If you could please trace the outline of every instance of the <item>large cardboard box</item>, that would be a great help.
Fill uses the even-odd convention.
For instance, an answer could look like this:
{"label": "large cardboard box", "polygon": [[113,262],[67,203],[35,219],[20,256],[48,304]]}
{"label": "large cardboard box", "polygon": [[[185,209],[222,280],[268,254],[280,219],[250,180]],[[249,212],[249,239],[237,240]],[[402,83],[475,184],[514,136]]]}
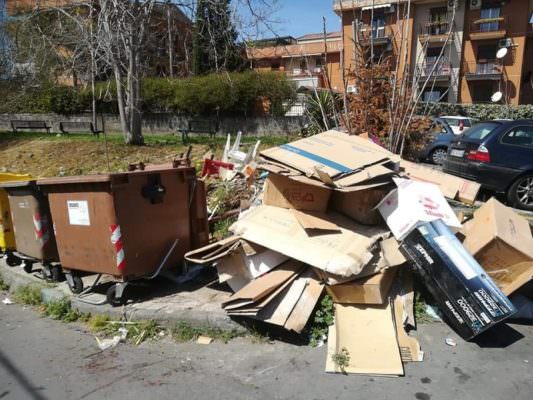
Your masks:
{"label": "large cardboard box", "polygon": [[397,272],[397,268],[389,268],[378,274],[365,278],[356,280],[349,282],[331,286],[326,286],[326,290],[335,303],[352,304],[382,304],[388,299],[388,295]]}
{"label": "large cardboard box", "polygon": [[367,167],[389,161],[399,162],[399,158],[368,140],[353,136],[337,131],[331,130],[293,142],[265,150],[260,153],[266,159],[286,165],[299,171],[308,176],[317,176],[317,170],[331,179],[339,178]]}
{"label": "large cardboard box", "polygon": [[263,204],[278,207],[310,211],[326,211],[332,190],[325,188],[320,185],[316,185],[297,181],[285,176],[270,173],[266,181],[263,196]]}
{"label": "large cardboard box", "polygon": [[372,187],[364,190],[347,192],[339,191],[334,191],[331,200],[331,209],[339,212],[347,216],[360,223],[367,225],[374,225],[384,222],[379,212],[375,207],[381,202],[391,189],[391,185],[381,185],[383,186]]}
{"label": "large cardboard box", "polygon": [[451,327],[455,329],[459,335],[465,339],[470,339],[517,312],[512,304],[475,260],[464,248],[454,235],[441,220],[421,224],[407,236],[401,246],[402,250],[412,261],[430,293],[432,294]]}
{"label": "large cardboard box", "polygon": [[508,207],[492,198],[476,211],[473,218],[464,229],[465,238],[463,245],[492,277],[505,293],[509,294],[528,281],[533,273],[533,238],[528,221]]}

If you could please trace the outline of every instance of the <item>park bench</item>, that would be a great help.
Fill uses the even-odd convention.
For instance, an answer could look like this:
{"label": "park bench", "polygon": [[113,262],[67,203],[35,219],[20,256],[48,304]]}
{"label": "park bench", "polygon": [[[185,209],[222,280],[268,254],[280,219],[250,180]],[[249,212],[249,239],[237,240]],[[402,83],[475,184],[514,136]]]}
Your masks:
{"label": "park bench", "polygon": [[182,138],[182,142],[187,142],[189,133],[202,134],[208,134],[211,138],[215,137],[217,129],[217,125],[216,121],[212,120],[188,120],[186,128],[178,128],[177,131],[181,134]]}
{"label": "park bench", "polygon": [[62,121],[59,125],[60,132],[65,134],[72,133],[76,132],[77,133],[89,132],[94,135],[99,136],[103,131],[95,129],[93,122],[87,122],[83,121],[79,122],[75,121]]}
{"label": "park bench", "polygon": [[47,133],[50,133],[51,126],[47,125],[46,121],[38,120],[11,120],[11,125],[13,132],[13,133],[17,133],[17,130],[22,129],[46,129]]}

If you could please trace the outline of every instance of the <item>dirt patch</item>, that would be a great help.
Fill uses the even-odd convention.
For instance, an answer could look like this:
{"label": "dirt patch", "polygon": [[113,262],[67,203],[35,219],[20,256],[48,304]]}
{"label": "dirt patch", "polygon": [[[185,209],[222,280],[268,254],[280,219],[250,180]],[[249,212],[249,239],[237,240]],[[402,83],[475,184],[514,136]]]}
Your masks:
{"label": "dirt patch", "polygon": [[[104,140],[95,141],[65,140],[43,140],[19,139],[0,142],[0,169],[11,172],[22,173],[27,173],[37,177],[45,177],[63,175],[76,175],[123,171],[127,169],[128,164],[141,162],[148,163],[164,163],[170,161],[186,150],[186,146],[178,144],[150,144],[140,147],[124,145],[115,141],[107,143],[107,155]],[[210,147],[206,145],[193,145],[192,160],[201,161],[202,157]]]}

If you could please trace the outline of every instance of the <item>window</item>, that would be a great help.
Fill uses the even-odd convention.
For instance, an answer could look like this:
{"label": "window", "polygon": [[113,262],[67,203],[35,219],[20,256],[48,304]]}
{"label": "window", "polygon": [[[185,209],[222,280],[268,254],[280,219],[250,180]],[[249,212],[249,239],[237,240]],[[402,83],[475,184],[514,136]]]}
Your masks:
{"label": "window", "polygon": [[299,65],[300,70],[303,72],[307,71],[307,62],[305,58],[303,59],[301,59]]}
{"label": "window", "polygon": [[437,102],[441,101],[441,96],[442,98],[444,90],[437,88],[432,89],[434,90],[428,90],[424,91],[423,96],[423,101],[426,102]]}
{"label": "window", "polygon": [[491,133],[494,129],[500,125],[499,123],[495,122],[486,122],[484,123],[480,123],[475,125],[464,133],[465,137],[471,139],[475,139],[482,140]]}
{"label": "window", "polygon": [[[489,7],[487,8],[482,8],[480,14],[481,20],[485,20],[496,19],[500,17],[500,7]],[[490,32],[499,30],[500,21],[496,20],[484,22],[479,25],[480,32]]]}
{"label": "window", "polygon": [[491,102],[491,97],[495,91],[495,85],[491,82],[477,82],[472,84],[471,88],[472,92],[472,97],[473,101],[477,103],[482,102]]}
{"label": "window", "polygon": [[521,146],[533,147],[533,127],[518,127],[513,129],[509,132],[502,138],[502,143],[507,144]]}
{"label": "window", "polygon": [[447,32],[447,7],[440,7],[438,8],[434,8],[430,9],[430,25],[429,23],[430,30],[429,34],[434,35],[441,35]]}
{"label": "window", "polygon": [[385,36],[385,19],[384,15],[375,15],[372,22],[372,37],[375,38],[384,38]]}

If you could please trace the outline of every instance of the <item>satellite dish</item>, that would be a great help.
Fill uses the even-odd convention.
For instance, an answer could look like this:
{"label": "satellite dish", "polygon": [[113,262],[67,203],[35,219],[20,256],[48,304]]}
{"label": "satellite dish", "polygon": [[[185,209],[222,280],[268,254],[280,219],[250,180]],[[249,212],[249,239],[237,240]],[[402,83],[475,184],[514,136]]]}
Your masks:
{"label": "satellite dish", "polygon": [[497,59],[502,59],[507,55],[508,51],[509,50],[505,47],[503,47],[498,50],[496,54]]}
{"label": "satellite dish", "polygon": [[502,99],[503,95],[501,91],[496,91],[491,97],[491,101],[494,103],[498,102]]}

